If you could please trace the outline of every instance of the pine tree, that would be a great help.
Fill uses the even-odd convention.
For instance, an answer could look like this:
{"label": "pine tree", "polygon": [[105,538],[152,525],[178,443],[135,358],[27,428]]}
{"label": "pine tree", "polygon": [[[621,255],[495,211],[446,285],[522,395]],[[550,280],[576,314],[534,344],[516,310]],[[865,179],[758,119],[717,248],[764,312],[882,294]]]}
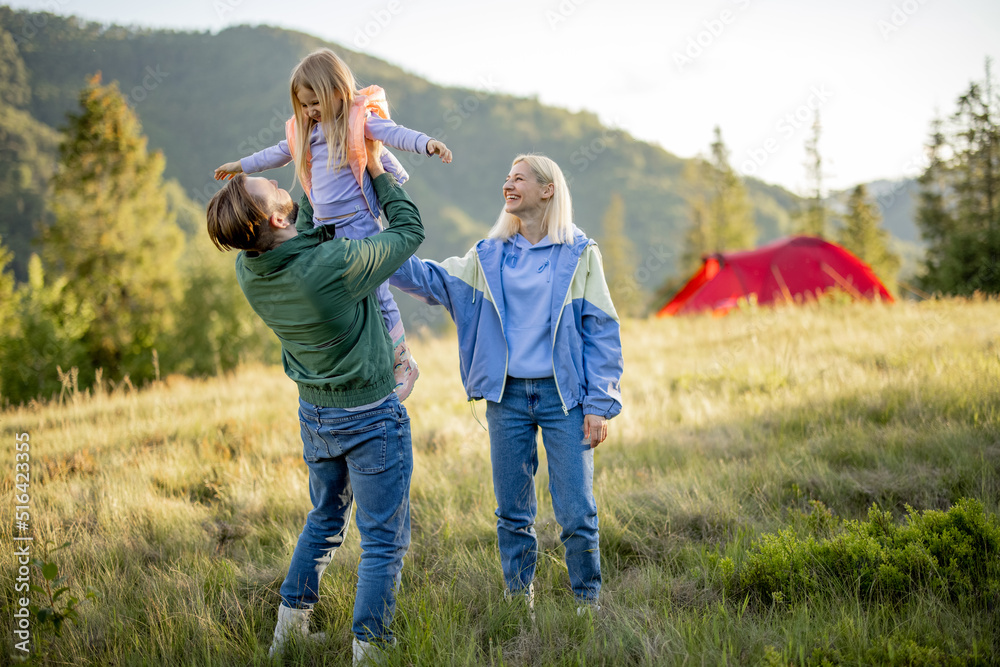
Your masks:
{"label": "pine tree", "polygon": [[15,41],[9,32],[0,27],[0,106],[22,109],[27,105],[30,99],[30,90],[28,82],[27,71]]}
{"label": "pine tree", "polygon": [[54,154],[59,140],[58,133],[33,119],[26,109],[30,99],[27,71],[13,37],[0,26],[0,232],[13,256],[10,266],[17,280],[25,280],[27,276],[27,265],[38,224],[45,218],[45,196],[47,184],[55,168]]}
{"label": "pine tree", "polygon": [[739,250],[752,248],[756,240],[757,231],[753,218],[753,211],[745,186],[729,163],[729,152],[723,141],[720,128],[716,126],[714,130],[715,138],[711,146],[714,194],[712,212],[716,221],[718,241],[725,250]]}
{"label": "pine tree", "polygon": [[918,221],[928,246],[925,269],[921,282],[925,289],[952,294],[970,294],[977,291],[994,294],[1000,293],[1000,115],[1000,105],[992,82],[991,63],[987,59],[985,81],[971,83],[967,92],[960,96],[948,128],[939,119],[934,122],[928,150],[929,164],[921,178],[921,194]]}
{"label": "pine tree", "polygon": [[753,219],[753,210],[744,184],[729,163],[729,152],[723,141],[720,128],[715,126],[710,160],[697,158],[685,167],[684,179],[690,193],[688,200],[690,224],[686,233],[681,269],[688,273],[699,266],[703,255],[722,251],[751,249],[756,241],[757,229]]}
{"label": "pine tree", "polygon": [[[919,205],[917,216],[917,221],[924,239],[928,244],[925,260],[927,276],[939,276],[947,260],[949,242],[956,230],[956,220],[947,207],[947,197],[949,197],[949,167],[944,154],[949,149],[942,119],[936,118],[932,123],[931,139],[927,146],[928,166],[918,179],[920,184]],[[922,281],[928,287],[928,277]]]}
{"label": "pine tree", "polygon": [[602,220],[602,232],[600,246],[605,272],[613,302],[620,315],[638,315],[641,308],[641,288],[634,277],[635,273],[636,254],[634,246],[626,233],[626,211],[624,201],[619,193],[613,191],[609,205]]}
{"label": "pine tree", "polygon": [[93,312],[93,319],[82,339],[90,366],[79,369],[83,385],[90,384],[97,369],[104,369],[104,377],[113,380],[129,375],[134,382],[153,377],[155,344],[173,327],[172,310],[179,296],[180,282],[176,265],[184,240],[167,207],[162,178],[164,163],[161,153],[148,154],[139,122],[114,83],[102,86],[98,73],[80,93],[81,114],[71,116],[66,139],[60,147],[60,168],[54,180],[53,207],[55,222],[45,235],[45,265],[68,280],[67,293]]}
{"label": "pine tree", "polygon": [[696,157],[685,165],[683,172],[683,181],[689,193],[687,197],[689,224],[684,236],[683,249],[679,269],[684,276],[689,275],[700,266],[703,256],[717,251],[718,243],[710,213],[711,207],[708,194],[711,175],[711,165],[704,159]]}
{"label": "pine tree", "polygon": [[817,110],[812,127],[812,134],[806,143],[805,147],[807,159],[806,164],[807,176],[809,184],[809,193],[805,209],[797,215],[798,221],[797,229],[799,233],[820,238],[826,238],[827,228],[827,212],[823,197],[823,163],[819,148],[819,142],[821,134],[821,124],[820,117]]}
{"label": "pine tree", "polygon": [[873,269],[891,293],[896,292],[896,281],[901,259],[889,249],[889,234],[881,225],[881,215],[877,205],[870,200],[867,189],[863,183],[854,189],[849,199],[847,213],[839,237],[839,243]]}

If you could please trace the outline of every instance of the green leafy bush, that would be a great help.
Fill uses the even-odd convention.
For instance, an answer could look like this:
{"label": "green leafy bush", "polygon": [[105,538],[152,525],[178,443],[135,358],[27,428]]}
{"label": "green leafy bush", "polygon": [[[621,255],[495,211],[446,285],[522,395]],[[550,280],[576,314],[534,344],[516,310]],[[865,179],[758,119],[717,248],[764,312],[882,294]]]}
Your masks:
{"label": "green leafy bush", "polygon": [[[931,510],[920,513],[910,507],[904,524],[894,522],[890,513],[871,507],[866,521],[837,521],[821,503],[814,503],[813,518],[805,522],[810,534],[804,535],[792,528],[773,534],[765,534],[752,545],[750,553],[740,567],[733,567],[725,584],[727,592],[740,596],[750,595],[766,603],[802,600],[811,595],[848,589],[865,595],[898,600],[917,590],[930,590],[950,599],[995,605],[1000,596],[1000,526],[996,516],[986,514],[981,503],[971,499],[962,499],[946,512]],[[818,539],[815,533],[833,533]]]}

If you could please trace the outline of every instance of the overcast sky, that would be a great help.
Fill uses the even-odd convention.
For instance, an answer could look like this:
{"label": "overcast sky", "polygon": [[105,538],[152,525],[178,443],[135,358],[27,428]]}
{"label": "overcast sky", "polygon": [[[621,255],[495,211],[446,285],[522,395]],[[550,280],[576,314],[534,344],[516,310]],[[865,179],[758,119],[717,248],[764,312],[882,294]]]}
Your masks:
{"label": "overcast sky", "polygon": [[869,180],[917,175],[932,117],[952,113],[956,99],[973,80],[982,80],[986,56],[1000,60],[1000,1],[991,0],[721,0],[705,2],[655,2],[640,0],[510,0],[503,2],[461,2],[457,0],[358,0],[354,1],[174,0],[159,3],[130,0],[18,0],[8,5],[128,25],[216,31],[235,24],[270,24],[300,30],[389,61],[436,83],[530,96],[552,106],[596,112],[602,121],[684,157],[707,152],[714,126],[720,126],[736,170],[805,193],[804,145],[817,109],[823,126],[820,144],[827,186],[840,189]]}

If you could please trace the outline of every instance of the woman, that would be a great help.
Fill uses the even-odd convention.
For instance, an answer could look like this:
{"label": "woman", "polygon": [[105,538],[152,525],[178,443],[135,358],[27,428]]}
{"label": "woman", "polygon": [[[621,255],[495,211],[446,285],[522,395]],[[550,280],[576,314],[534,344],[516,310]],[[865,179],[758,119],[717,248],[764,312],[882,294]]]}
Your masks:
{"label": "woman", "polygon": [[508,596],[524,595],[531,607],[538,546],[533,523],[538,509],[533,478],[538,466],[536,435],[540,427],[547,456],[554,515],[561,526],[570,581],[580,612],[597,606],[601,583],[597,509],[593,493],[593,450],[607,437],[607,420],[621,412],[620,381],[623,366],[618,318],[607,289],[597,245],[573,225],[569,190],[561,171],[554,161],[539,155],[518,155],[503,186],[505,205],[489,235],[463,257],[454,257],[439,263],[411,257],[392,278],[390,283],[426,303],[446,306],[457,326],[462,380],[470,400],[486,398],[500,555]]}

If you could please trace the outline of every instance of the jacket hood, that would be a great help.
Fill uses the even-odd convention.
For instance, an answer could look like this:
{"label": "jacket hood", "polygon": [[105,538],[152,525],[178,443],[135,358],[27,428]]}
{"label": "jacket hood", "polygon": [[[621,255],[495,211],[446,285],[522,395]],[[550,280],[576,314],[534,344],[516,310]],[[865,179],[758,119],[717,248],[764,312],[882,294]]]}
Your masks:
{"label": "jacket hood", "polygon": [[[485,262],[491,258],[493,253],[499,252],[502,246],[506,241],[494,238],[487,238],[481,240],[476,244],[475,249],[481,260]],[[596,242],[591,239],[579,228],[573,225],[573,239],[568,243],[558,245],[565,245],[573,252],[574,256],[579,257],[587,246]]]}

